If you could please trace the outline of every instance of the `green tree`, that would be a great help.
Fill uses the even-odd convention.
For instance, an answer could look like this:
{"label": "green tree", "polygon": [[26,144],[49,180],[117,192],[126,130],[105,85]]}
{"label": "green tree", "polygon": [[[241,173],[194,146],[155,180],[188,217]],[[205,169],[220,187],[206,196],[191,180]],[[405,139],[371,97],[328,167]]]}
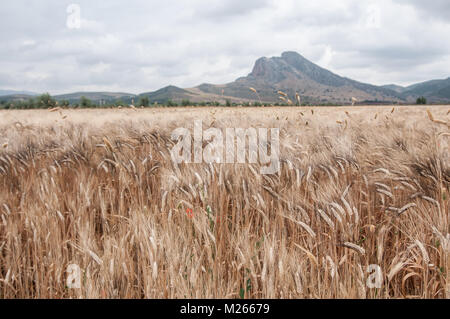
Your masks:
{"label": "green tree", "polygon": [[26,104],[25,108],[31,109],[36,107],[35,101],[31,98],[26,102]]}
{"label": "green tree", "polygon": [[70,102],[67,100],[62,100],[59,102],[59,106],[60,105],[64,107],[68,107],[70,106]]}
{"label": "green tree", "polygon": [[420,97],[416,100],[416,104],[421,105],[426,105],[427,103],[427,101],[425,97],[422,96]]}
{"label": "green tree", "polygon": [[184,106],[190,106],[193,104],[190,102],[191,101],[187,99],[183,99],[181,103],[183,107]]}
{"label": "green tree", "polygon": [[54,108],[56,105],[56,101],[52,98],[50,94],[46,93],[45,93],[36,98],[36,105],[34,105],[38,108]]}
{"label": "green tree", "polygon": [[92,101],[84,96],[82,96],[80,100],[80,104],[82,108],[87,108],[92,106]]}
{"label": "green tree", "polygon": [[122,106],[122,108],[125,104],[122,99],[120,99],[116,101],[115,106],[120,107],[118,106]]}
{"label": "green tree", "polygon": [[170,107],[174,107],[178,106],[178,104],[170,99],[168,101],[167,99],[166,105]]}
{"label": "green tree", "polygon": [[138,106],[147,107],[149,107],[150,103],[149,98],[146,96],[144,96],[139,99]]}

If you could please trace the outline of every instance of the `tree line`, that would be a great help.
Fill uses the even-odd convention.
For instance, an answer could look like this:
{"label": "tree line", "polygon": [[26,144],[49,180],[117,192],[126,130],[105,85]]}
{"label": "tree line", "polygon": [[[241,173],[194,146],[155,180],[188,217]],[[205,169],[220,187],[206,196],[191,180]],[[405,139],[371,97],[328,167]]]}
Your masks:
{"label": "tree line", "polygon": [[[0,98],[0,109],[45,109],[58,107],[77,108],[103,108],[126,107],[130,106],[130,101],[125,101],[120,99],[109,101],[93,101],[83,96],[78,100],[57,100],[49,94],[47,93],[33,98],[17,100],[9,100]],[[195,102],[185,99],[179,101],[175,101],[170,99],[164,102],[152,101],[146,96],[141,96],[134,107],[142,107],[165,106],[169,107],[186,106],[225,106],[229,107],[238,106],[255,106],[259,107],[264,106],[290,106],[286,103],[275,103],[273,104],[257,102],[251,102],[237,103],[226,100],[224,104],[217,101],[201,102]],[[317,106],[339,106],[343,104],[329,103],[321,103],[320,105],[314,104]],[[427,100],[423,97],[419,97],[416,102],[418,104],[427,104]],[[304,103],[296,106],[311,106],[312,104],[308,103]]]}
{"label": "tree line", "polygon": [[[106,101],[94,101],[83,96],[79,99],[75,100],[58,100],[46,93],[36,97],[25,99],[8,100],[8,99],[0,97],[0,109],[45,109],[58,107],[77,108],[102,108],[127,107],[134,103],[129,99],[125,101],[121,99]],[[187,99],[176,101],[169,99],[166,101],[151,101],[147,96],[143,96],[138,99],[137,103],[132,106],[139,107],[165,106],[169,107],[186,106],[225,106],[229,107],[238,106],[288,106],[288,104],[277,103],[272,104],[257,102],[251,102],[237,103],[227,100],[223,103],[216,101],[194,102]],[[334,104],[326,104],[329,105],[336,105]]]}

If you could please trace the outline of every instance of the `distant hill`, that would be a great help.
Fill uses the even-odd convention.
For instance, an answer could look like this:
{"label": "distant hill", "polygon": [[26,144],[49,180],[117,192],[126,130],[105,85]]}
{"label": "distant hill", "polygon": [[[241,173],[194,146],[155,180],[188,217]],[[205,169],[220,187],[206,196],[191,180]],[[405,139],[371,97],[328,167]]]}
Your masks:
{"label": "distant hill", "polygon": [[66,100],[72,103],[78,103],[83,96],[88,99],[96,103],[102,102],[107,103],[113,102],[121,100],[125,103],[131,103],[132,99],[136,99],[137,96],[135,94],[114,92],[77,92],[75,93],[65,94],[53,96],[57,100]]}
{"label": "distant hill", "polygon": [[0,90],[0,96],[6,96],[21,95],[34,96],[38,94],[36,93],[27,91],[23,91],[7,90]]}
{"label": "distant hill", "polygon": [[450,102],[450,78],[440,80],[434,80],[416,84],[410,86],[406,88],[404,92],[402,92],[403,96],[408,99],[413,99],[422,96],[426,97],[430,102]]}
{"label": "distant hill", "polygon": [[139,97],[143,97],[144,96],[148,97],[151,102],[164,103],[169,100],[176,101],[187,100],[196,101],[199,94],[193,92],[186,89],[182,89],[175,86],[168,86],[153,92],[149,92],[140,94]]}
{"label": "distant hill", "polygon": [[391,85],[386,85],[380,86],[383,88],[392,90],[398,93],[401,93],[405,91],[406,89],[405,87],[393,84],[389,84]]}
{"label": "distant hill", "polygon": [[35,95],[19,94],[15,94],[11,95],[6,95],[0,96],[0,102],[9,102],[7,103],[14,102],[21,102],[26,101],[35,97]]}

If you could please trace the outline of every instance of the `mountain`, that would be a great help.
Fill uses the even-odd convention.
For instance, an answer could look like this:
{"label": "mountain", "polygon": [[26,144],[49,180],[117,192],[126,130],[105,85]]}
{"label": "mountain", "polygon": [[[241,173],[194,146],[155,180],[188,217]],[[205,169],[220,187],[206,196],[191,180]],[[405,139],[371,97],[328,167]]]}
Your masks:
{"label": "mountain", "polygon": [[15,102],[22,102],[27,101],[34,98],[35,96],[36,95],[18,94],[14,94],[12,95],[6,95],[0,96],[0,102],[8,102],[6,103]]}
{"label": "mountain", "polygon": [[[200,85],[196,88],[204,93],[220,95],[223,90],[225,96],[246,99],[256,100],[260,98],[264,102],[274,102],[279,101],[279,89],[287,94],[293,102],[297,91],[300,95],[303,102],[314,103],[349,103],[353,96],[360,101],[403,102],[404,98],[399,93],[392,89],[363,83],[339,76],[309,61],[296,52],[284,52],[281,57],[261,58],[257,60],[252,71],[248,76],[240,78],[233,82],[221,86],[209,84]],[[255,88],[260,96],[250,91],[249,87]]]}
{"label": "mountain", "polygon": [[0,90],[0,96],[4,96],[21,95],[33,96],[37,95],[36,93],[27,91],[23,91],[7,90]]}
{"label": "mountain", "polygon": [[163,103],[169,100],[175,101],[188,100],[195,101],[199,94],[198,94],[187,89],[182,89],[175,86],[168,86],[153,92],[143,93],[138,96],[141,97],[148,97],[151,102]]}
{"label": "mountain", "polygon": [[450,102],[450,78],[440,80],[434,80],[416,84],[410,86],[406,88],[402,95],[407,99],[413,99],[422,96],[426,97],[430,102]]}
{"label": "mountain", "polygon": [[391,85],[384,85],[380,87],[384,88],[389,89],[394,91],[398,93],[403,93],[406,89],[405,87],[393,84],[389,84]]}

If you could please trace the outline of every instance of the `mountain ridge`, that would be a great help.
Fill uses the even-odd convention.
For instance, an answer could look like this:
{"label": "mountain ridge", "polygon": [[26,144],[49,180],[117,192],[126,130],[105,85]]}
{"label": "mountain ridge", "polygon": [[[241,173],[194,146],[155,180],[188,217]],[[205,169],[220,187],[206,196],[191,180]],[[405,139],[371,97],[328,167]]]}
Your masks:
{"label": "mountain ridge", "polygon": [[34,96],[39,94],[33,92],[27,91],[9,90],[0,89],[0,97],[4,96],[17,95],[25,95]]}
{"label": "mountain ridge", "polygon": [[[362,102],[399,103],[413,103],[419,96],[424,96],[431,102],[450,102],[450,77],[446,79],[428,81],[405,87],[393,84],[379,86],[357,81],[334,73],[310,61],[298,53],[291,51],[286,51],[279,56],[267,58],[263,57],[257,59],[250,73],[246,76],[240,77],[232,82],[224,84],[212,84],[204,83],[192,88],[181,88],[171,85],[147,93],[135,94],[115,92],[80,92],[56,95],[55,99],[60,100],[79,101],[83,96],[97,102],[108,102],[116,100],[122,100],[127,103],[144,96],[149,98],[150,102],[164,103],[170,100],[177,102],[188,100],[195,102],[219,101],[223,103],[227,100],[238,103],[259,101],[265,103],[275,103],[280,102],[279,90],[285,92],[292,102],[299,93],[302,103],[316,104],[329,103],[347,104],[351,102],[353,97]],[[0,100],[23,100],[34,97],[34,95],[20,94],[2,96],[0,91]],[[255,88],[255,92],[249,88]],[[19,91],[17,93],[28,93]]]}

